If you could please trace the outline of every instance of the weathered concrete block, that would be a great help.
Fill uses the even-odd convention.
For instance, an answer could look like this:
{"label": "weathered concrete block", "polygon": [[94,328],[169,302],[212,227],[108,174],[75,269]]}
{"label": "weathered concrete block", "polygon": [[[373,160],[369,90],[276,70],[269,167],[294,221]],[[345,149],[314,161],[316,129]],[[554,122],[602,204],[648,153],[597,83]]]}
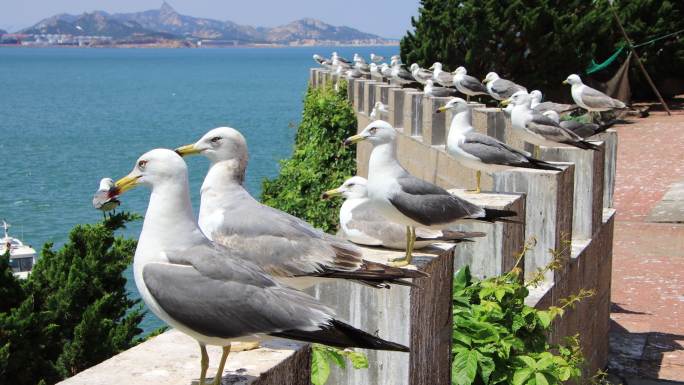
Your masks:
{"label": "weathered concrete block", "polygon": [[[569,243],[572,233],[574,170],[574,165],[558,163],[559,167],[564,168],[562,172],[524,169],[518,169],[496,173],[494,177],[494,191],[501,192],[517,192],[526,194],[526,224],[525,228],[527,240],[535,239],[536,243],[528,251],[525,256],[526,278],[530,277],[537,269],[546,266],[553,258],[553,254],[548,250],[555,250],[567,259],[570,254]],[[546,272],[546,280],[553,281],[553,272]]]}
{"label": "weathered concrete block", "polygon": [[[339,282],[323,283],[311,289],[312,293],[324,303],[334,309],[339,317],[364,330],[374,332],[382,338],[411,346],[411,353],[370,351],[364,351],[372,364],[367,370],[334,369],[328,384],[413,384],[450,384],[451,306],[451,293],[453,274],[453,248],[450,244],[430,249],[431,255],[422,250],[414,252],[415,267],[429,274],[429,277],[413,280],[418,287],[393,286],[390,290],[376,289],[350,282]],[[389,258],[403,257],[403,252],[364,248],[364,259],[387,264]]]}
{"label": "weathered concrete block", "polygon": [[[493,224],[474,221],[464,222],[449,228],[453,230],[485,232],[486,237],[476,238],[474,242],[459,244],[455,251],[455,270],[469,264],[472,275],[481,278],[501,275],[509,271],[513,268],[524,245],[525,235],[525,225],[512,223],[497,223]],[[471,194],[461,189],[450,189],[451,193],[485,208],[515,211],[518,215],[515,219],[524,222],[525,214],[525,199],[524,194],[512,194],[490,193]],[[524,260],[518,265],[524,271]]]}
{"label": "weathered concrete block", "polygon": [[404,128],[403,120],[404,122],[404,107],[405,91],[400,88],[396,87],[389,89],[388,110],[390,115],[389,119],[389,123],[393,125],[396,128]]}
{"label": "weathered concrete block", "polygon": [[422,137],[423,111],[423,93],[419,91],[405,91],[404,98],[404,105],[403,128],[412,136]]}
{"label": "weathered concrete block", "polygon": [[364,97],[365,102],[363,111],[368,115],[370,115],[375,103],[377,97],[379,100],[379,92],[376,97],[376,90],[378,85],[382,85],[383,83],[378,82],[371,80],[367,80],[364,91],[365,92]]}
{"label": "weathered concrete block", "polygon": [[353,105],[356,112],[364,112],[364,105],[365,88],[366,82],[362,79],[356,79],[354,82],[354,89],[355,87],[354,96],[354,101]]}
{"label": "weathered concrete block", "polygon": [[347,97],[350,104],[355,108],[356,104],[355,98],[356,94],[355,87],[355,79],[351,79],[347,80]]}
{"label": "weathered concrete block", "polygon": [[[132,348],[59,383],[63,385],[119,385],[124,384],[147,385],[184,385],[197,384],[200,372],[200,353],[198,344],[194,339],[176,330],[170,330]],[[249,351],[231,353],[228,358],[222,384],[227,385],[295,385],[308,384],[310,380],[310,349],[308,345],[275,340],[264,343],[261,348]],[[207,375],[212,377],[216,372],[221,354],[220,347],[207,346],[210,363]]]}
{"label": "weathered concrete block", "polygon": [[616,130],[612,129],[609,129],[588,139],[603,141],[605,149],[604,172],[603,207],[608,208],[612,208],[614,203],[615,179],[616,173],[617,156],[618,135]]}
{"label": "weathered concrete block", "polygon": [[472,119],[473,126],[477,132],[488,135],[515,147],[517,143],[511,143],[513,138],[509,135],[509,131],[506,126],[507,123],[506,118],[500,108],[488,108],[481,104],[473,104]]}
{"label": "weathered concrete block", "polygon": [[422,104],[422,134],[423,142],[429,145],[445,145],[448,124],[446,118],[446,114],[442,113],[436,113],[436,109],[446,104],[451,98],[449,97],[424,97]]}

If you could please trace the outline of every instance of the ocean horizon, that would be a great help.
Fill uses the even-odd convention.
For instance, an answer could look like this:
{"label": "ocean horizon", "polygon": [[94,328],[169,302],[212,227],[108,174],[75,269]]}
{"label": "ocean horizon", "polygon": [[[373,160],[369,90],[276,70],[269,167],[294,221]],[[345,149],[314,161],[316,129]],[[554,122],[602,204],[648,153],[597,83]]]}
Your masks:
{"label": "ocean horizon", "polygon": [[[328,57],[333,50],[350,59],[354,52],[368,57],[371,52],[388,57],[398,52],[398,46],[245,47],[188,49],[162,48],[108,48],[86,49],[0,47],[0,154],[2,158],[0,165],[0,216],[13,225],[9,233],[31,245],[39,252],[44,243],[53,243],[56,249],[67,240],[69,230],[77,224],[98,222],[103,215],[91,206],[92,195],[103,177],[118,178],[127,174],[141,154],[153,148],[172,148],[193,142],[213,127],[230,126],[245,134],[250,150],[250,157],[246,180],[246,188],[258,198],[262,179],[277,176],[279,160],[290,157],[296,127],[299,121],[310,68],[317,66],[312,59],[314,52]],[[205,158],[188,158],[192,199],[196,213],[199,206],[199,188],[209,165]],[[123,196],[121,210],[144,214],[149,193],[142,187]],[[141,326],[146,334],[163,324],[149,312]],[[138,220],[121,233],[129,237],[138,237],[142,222]],[[132,297],[139,298],[129,270],[128,289]]]}

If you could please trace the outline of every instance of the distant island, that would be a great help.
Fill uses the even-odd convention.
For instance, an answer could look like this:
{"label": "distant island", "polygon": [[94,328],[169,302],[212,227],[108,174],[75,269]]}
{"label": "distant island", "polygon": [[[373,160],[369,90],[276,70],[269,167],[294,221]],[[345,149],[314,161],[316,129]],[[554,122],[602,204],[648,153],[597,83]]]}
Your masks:
{"label": "distant island", "polygon": [[32,26],[10,34],[0,29],[0,44],[5,45],[38,46],[123,47],[223,47],[246,46],[303,46],[326,45],[394,45],[398,42],[345,26],[333,26],[312,18],[305,18],[280,26],[271,28],[240,25],[233,22],[188,16],[179,14],[165,1],[160,8],[141,12],[112,14],[102,11],[96,11],[79,15],[59,14],[45,19]]}

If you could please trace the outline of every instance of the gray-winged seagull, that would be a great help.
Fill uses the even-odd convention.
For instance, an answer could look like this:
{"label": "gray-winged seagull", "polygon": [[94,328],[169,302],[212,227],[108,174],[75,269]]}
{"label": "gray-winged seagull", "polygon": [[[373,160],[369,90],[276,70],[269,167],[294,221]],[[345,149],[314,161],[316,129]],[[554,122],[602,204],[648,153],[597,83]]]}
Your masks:
{"label": "gray-winged seagull", "polygon": [[459,92],[467,96],[468,103],[471,96],[482,95],[488,95],[489,93],[486,87],[476,78],[467,74],[467,70],[463,66],[459,66],[454,72],[453,83]]}
{"label": "gray-winged seagull", "polygon": [[501,101],[511,97],[515,93],[522,90],[527,92],[526,88],[511,81],[499,77],[499,75],[495,72],[489,72],[483,81],[490,96],[495,99]]}

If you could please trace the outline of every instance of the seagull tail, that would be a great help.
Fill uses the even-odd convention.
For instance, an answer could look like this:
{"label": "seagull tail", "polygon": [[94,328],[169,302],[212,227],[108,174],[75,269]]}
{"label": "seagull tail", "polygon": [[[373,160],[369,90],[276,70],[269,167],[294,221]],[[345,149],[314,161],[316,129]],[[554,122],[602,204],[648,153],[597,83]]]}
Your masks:
{"label": "seagull tail", "polygon": [[561,169],[556,166],[552,164],[535,158],[529,157],[528,158],[529,163],[525,166],[521,166],[527,168],[532,168],[540,170],[557,171],[562,171],[562,169]]}
{"label": "seagull tail", "polygon": [[405,279],[429,277],[429,274],[416,270],[399,268],[365,260],[363,262],[359,268],[354,270],[347,270],[325,269],[316,276],[322,277],[352,280],[376,288],[387,288],[393,284],[405,286],[416,286],[414,283],[403,280]]}
{"label": "seagull tail", "polygon": [[403,345],[382,339],[338,320],[332,319],[329,323],[318,330],[313,331],[293,330],[271,333],[273,336],[309,342],[319,343],[340,348],[357,348],[392,351],[409,352],[409,348]]}
{"label": "seagull tail", "polygon": [[510,219],[508,218],[518,216],[517,212],[509,210],[504,210],[484,208],[485,213],[485,217],[474,218],[478,220],[492,223],[497,222],[511,223],[522,224],[523,222],[518,220]]}
{"label": "seagull tail", "polygon": [[434,238],[434,240],[454,242],[456,243],[465,242],[472,242],[473,240],[469,238],[483,237],[487,235],[482,232],[468,232],[456,231],[442,230],[442,236],[440,237]]}
{"label": "seagull tail", "polygon": [[597,151],[600,150],[600,146],[584,140],[579,140],[571,142],[566,143],[581,149]]}

